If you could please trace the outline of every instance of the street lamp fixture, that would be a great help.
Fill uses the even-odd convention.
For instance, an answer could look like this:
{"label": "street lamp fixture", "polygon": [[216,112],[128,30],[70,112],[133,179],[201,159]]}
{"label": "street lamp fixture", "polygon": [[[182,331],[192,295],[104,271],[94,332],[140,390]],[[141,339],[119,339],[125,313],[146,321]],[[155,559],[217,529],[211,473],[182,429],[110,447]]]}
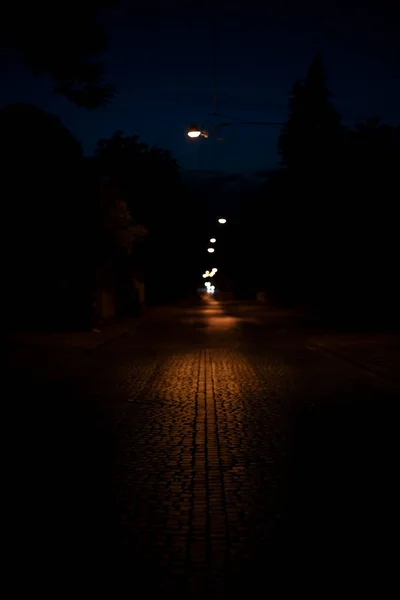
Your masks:
{"label": "street lamp fixture", "polygon": [[[192,124],[186,131],[188,136],[192,138],[197,138],[201,137],[208,138],[210,135],[220,141],[224,141],[224,139],[221,135],[223,127],[224,128],[239,126],[269,126],[281,128],[284,124],[283,122],[279,122],[239,121],[234,120],[230,122],[220,122],[218,125],[212,124],[209,130],[200,127],[196,124]],[[210,116],[223,117],[217,113],[210,113]]]}
{"label": "street lamp fixture", "polygon": [[197,138],[201,137],[208,138],[208,131],[205,130],[201,128],[196,124],[191,124],[187,131],[187,133],[188,137],[193,138]]}
{"label": "street lamp fixture", "polygon": [[208,252],[210,253],[214,253],[215,249],[213,248],[208,248]]}
{"label": "street lamp fixture", "polygon": [[218,221],[218,223],[223,224],[225,224],[227,222],[226,218],[219,218]]}
{"label": "street lamp fixture", "polygon": [[210,241],[210,243],[215,243],[216,242],[216,238],[211,238]]}

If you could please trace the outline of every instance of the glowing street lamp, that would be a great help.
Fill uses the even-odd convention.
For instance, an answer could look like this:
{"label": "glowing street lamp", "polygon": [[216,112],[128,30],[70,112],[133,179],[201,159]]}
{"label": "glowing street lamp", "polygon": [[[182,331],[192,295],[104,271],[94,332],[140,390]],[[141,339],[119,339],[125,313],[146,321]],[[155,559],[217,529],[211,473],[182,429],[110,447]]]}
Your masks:
{"label": "glowing street lamp", "polygon": [[[199,138],[200,136],[208,138],[210,134],[216,139],[220,141],[224,141],[224,137],[222,137],[221,133],[223,128],[235,126],[239,125],[254,126],[271,126],[275,127],[277,126],[281,127],[286,124],[282,122],[261,122],[239,121],[235,121],[231,122],[222,122],[217,125],[211,123],[210,130],[204,130],[199,127],[195,124],[192,124],[186,131],[187,135],[192,138]],[[214,113],[210,113],[210,115],[221,116]]]}
{"label": "glowing street lamp", "polygon": [[214,253],[215,249],[213,248],[208,248],[208,252],[210,253]]}
{"label": "glowing street lamp", "polygon": [[218,223],[223,224],[225,224],[227,222],[226,218],[219,218],[218,221]]}
{"label": "glowing street lamp", "polygon": [[[202,129],[196,124],[192,124],[190,127],[186,129],[186,133],[189,137],[193,138],[197,138],[201,137],[208,138],[210,135],[219,141],[224,141],[224,136],[223,138],[221,134],[223,128],[235,126],[239,125],[252,126],[271,126],[275,127],[277,126],[282,127],[286,123],[278,122],[261,122],[239,121],[234,121],[230,122],[221,122],[217,125],[212,123],[209,130]],[[222,116],[214,112],[209,115],[218,116]],[[214,99],[215,102],[215,96]]]}
{"label": "glowing street lamp", "polygon": [[216,242],[216,238],[211,238],[210,241],[210,243],[215,243]]}
{"label": "glowing street lamp", "polygon": [[193,138],[197,138],[201,137],[208,138],[208,131],[204,130],[203,130],[195,124],[193,124],[188,128],[187,133],[188,137]]}

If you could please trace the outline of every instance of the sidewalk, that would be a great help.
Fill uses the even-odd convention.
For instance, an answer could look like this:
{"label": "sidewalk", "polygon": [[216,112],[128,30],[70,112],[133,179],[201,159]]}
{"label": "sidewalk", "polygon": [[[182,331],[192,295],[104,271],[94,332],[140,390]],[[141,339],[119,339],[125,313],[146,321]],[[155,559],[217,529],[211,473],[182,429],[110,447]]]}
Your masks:
{"label": "sidewalk", "polygon": [[115,323],[109,324],[100,329],[89,332],[55,333],[51,332],[33,331],[13,333],[8,336],[7,356],[9,367],[23,376],[28,376],[35,380],[51,379],[60,377],[77,364],[89,353],[97,348],[126,334],[134,332],[141,319],[136,317]]}
{"label": "sidewalk", "polygon": [[355,335],[345,334],[324,334],[313,339],[313,343],[319,348],[346,360],[370,372],[400,384],[400,336],[396,334],[359,334]]}

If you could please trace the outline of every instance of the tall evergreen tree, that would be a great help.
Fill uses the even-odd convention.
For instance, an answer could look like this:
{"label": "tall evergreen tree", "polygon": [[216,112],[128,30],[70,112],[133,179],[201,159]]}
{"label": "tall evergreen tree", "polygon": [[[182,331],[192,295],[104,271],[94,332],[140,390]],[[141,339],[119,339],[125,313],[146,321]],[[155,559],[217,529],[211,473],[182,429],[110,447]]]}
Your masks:
{"label": "tall evergreen tree", "polygon": [[293,86],[289,103],[289,116],[278,142],[278,149],[282,159],[282,166],[292,169],[309,171],[325,161],[331,161],[335,159],[335,152],[342,130],[340,122],[340,116],[332,104],[330,99],[332,95],[326,85],[326,72],[319,52],[314,58],[310,66],[305,80],[298,80]]}

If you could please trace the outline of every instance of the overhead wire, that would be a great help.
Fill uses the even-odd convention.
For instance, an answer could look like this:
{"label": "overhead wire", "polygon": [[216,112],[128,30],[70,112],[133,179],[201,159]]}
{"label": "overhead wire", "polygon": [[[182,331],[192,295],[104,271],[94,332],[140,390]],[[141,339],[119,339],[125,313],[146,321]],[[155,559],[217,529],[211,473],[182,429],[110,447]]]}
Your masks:
{"label": "overhead wire", "polygon": [[215,19],[212,25],[212,70],[213,92],[213,100],[212,104],[213,108],[213,113],[216,114],[217,112],[217,49],[216,28]]}

